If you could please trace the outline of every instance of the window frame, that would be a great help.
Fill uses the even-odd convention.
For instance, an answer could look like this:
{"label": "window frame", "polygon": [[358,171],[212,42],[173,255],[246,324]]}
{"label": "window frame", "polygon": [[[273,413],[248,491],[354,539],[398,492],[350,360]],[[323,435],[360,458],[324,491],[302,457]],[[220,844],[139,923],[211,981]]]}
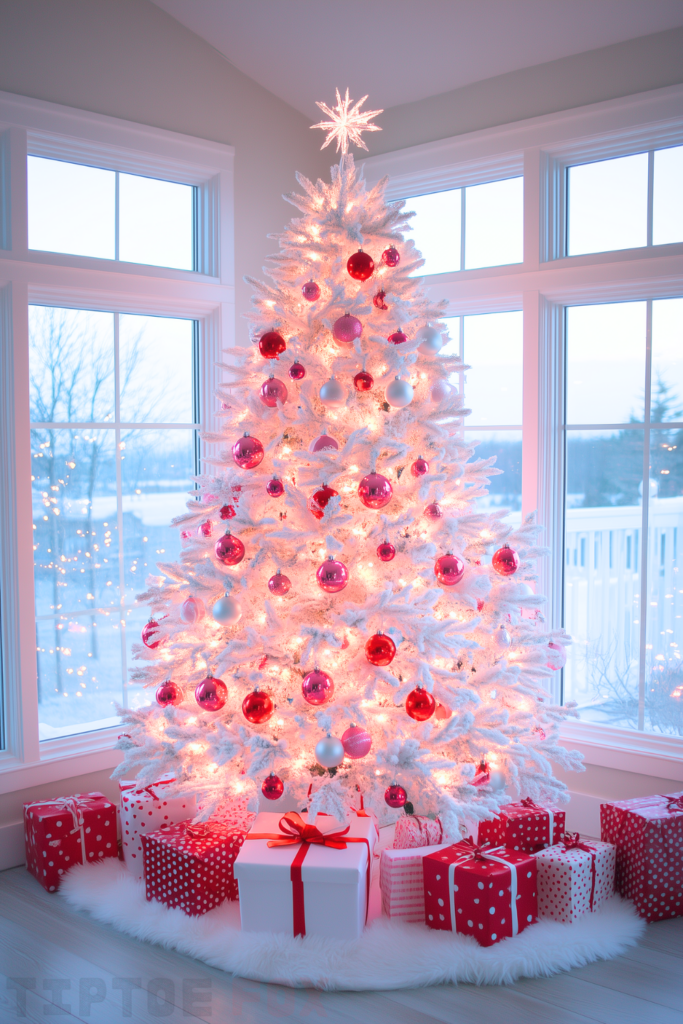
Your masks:
{"label": "window frame", "polygon": [[[536,511],[552,556],[540,562],[538,590],[548,597],[546,612],[550,627],[561,625],[563,612],[564,513],[563,504],[564,478],[565,309],[568,305],[670,298],[683,295],[683,242],[573,256],[564,255],[567,166],[683,144],[683,86],[678,85],[482,130],[363,160],[365,174],[370,186],[389,174],[388,200],[496,180],[524,173],[524,257],[522,263],[424,277],[425,284],[434,297],[448,301],[447,317],[522,309],[524,320],[522,513]],[[584,752],[591,763],[664,778],[683,779],[683,739],[571,720],[562,726],[563,739]],[[554,698],[561,699],[560,679],[552,681]]]}
{"label": "window frame", "polygon": [[[38,721],[32,522],[25,509],[31,509],[28,306],[34,304],[193,319],[197,323],[199,397],[202,429],[217,432],[222,427],[213,395],[223,376],[217,366],[225,347],[235,344],[234,227],[234,147],[92,113],[0,92],[0,523],[0,591],[3,596],[0,644],[4,690],[5,749],[0,750],[0,794],[114,767],[122,755],[113,746],[120,727],[38,741]],[[28,249],[27,162],[28,153],[190,184],[196,188],[196,231],[197,269],[190,271]],[[212,456],[214,446],[202,443],[202,456]]]}

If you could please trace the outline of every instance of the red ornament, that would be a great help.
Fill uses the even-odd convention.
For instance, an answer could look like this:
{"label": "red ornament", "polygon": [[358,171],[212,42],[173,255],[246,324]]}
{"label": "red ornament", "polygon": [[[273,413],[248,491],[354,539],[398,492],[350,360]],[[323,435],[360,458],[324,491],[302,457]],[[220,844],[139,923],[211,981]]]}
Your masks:
{"label": "red ornament", "polygon": [[436,560],[434,571],[438,581],[442,585],[450,587],[455,585],[463,578],[465,566],[463,561],[457,556],[451,553],[447,553]]}
{"label": "red ornament", "polygon": [[259,345],[259,350],[262,356],[266,359],[279,359],[279,354],[286,350],[286,344],[284,339],[277,331],[269,331],[260,338]]}
{"label": "red ornament", "polygon": [[488,784],[490,780],[490,770],[489,766],[485,760],[482,760],[477,767],[474,777],[471,784],[476,787]]}
{"label": "red ornament", "polygon": [[266,486],[266,490],[269,496],[273,498],[279,498],[284,494],[285,490],[282,480],[273,477]]}
{"label": "red ornament", "polygon": [[274,705],[272,699],[266,692],[255,689],[243,699],[242,708],[243,714],[247,720],[253,724],[262,724],[269,720],[274,711]]}
{"label": "red ornament", "polygon": [[367,660],[372,664],[379,667],[383,667],[387,666],[392,662],[396,652],[396,646],[391,637],[381,632],[378,632],[368,639],[365,645],[365,651]]}
{"label": "red ornament", "polygon": [[339,444],[334,438],[329,435],[323,434],[310,443],[309,448],[309,452],[314,453],[321,451],[331,451],[339,449]]}
{"label": "red ornament", "polygon": [[233,505],[229,504],[221,507],[219,514],[222,521],[232,518],[236,516],[236,511]]}
{"label": "red ornament", "polygon": [[451,709],[445,706],[440,703],[437,703],[435,714],[435,718],[439,720],[447,720],[451,717],[453,713]]}
{"label": "red ornament", "polygon": [[287,401],[288,393],[286,386],[282,381],[271,375],[261,386],[261,392],[260,397],[263,404],[270,408],[275,408],[279,402],[283,404]]}
{"label": "red ornament", "polygon": [[428,691],[421,687],[417,687],[408,694],[405,705],[407,714],[413,719],[419,722],[427,721],[434,713],[436,709],[436,702],[433,696]]}
{"label": "red ornament", "polygon": [[332,497],[338,496],[338,492],[324,483],[323,486],[318,490],[309,498],[308,505],[309,510],[317,520],[321,520],[324,515],[324,510]]}
{"label": "red ornament", "polygon": [[349,575],[346,565],[332,556],[328,557],[317,570],[316,575],[317,582],[321,589],[328,593],[335,593],[339,592],[345,588],[348,582]]}
{"label": "red ornament", "polygon": [[499,575],[505,576],[509,576],[515,573],[519,566],[519,558],[515,551],[506,544],[495,552],[492,558],[492,566]]}
{"label": "red ornament", "polygon": [[[143,644],[150,649],[155,649],[164,642],[165,637],[158,637],[159,623],[151,617],[142,630],[141,636]],[[157,638],[150,642],[150,638],[156,634]]]}
{"label": "red ornament", "polygon": [[377,308],[381,310],[386,310],[390,307],[384,302],[386,294],[385,291],[380,289],[373,298],[373,305]]}
{"label": "red ornament", "polygon": [[268,582],[268,587],[271,593],[277,596],[283,596],[287,594],[291,587],[291,581],[287,576],[282,574],[281,570],[277,570],[277,573],[270,578]]}
{"label": "red ornament", "polygon": [[443,517],[443,512],[441,506],[435,502],[427,505],[424,510],[424,516],[433,520]]}
{"label": "red ornament", "polygon": [[261,790],[265,798],[269,800],[276,800],[280,798],[284,791],[284,784],[280,778],[271,772],[266,778],[262,784]]}
{"label": "red ornament", "polygon": [[306,375],[306,371],[304,366],[300,362],[296,361],[290,366],[288,373],[291,380],[296,381],[304,379]]}
{"label": "red ornament", "polygon": [[386,540],[377,547],[377,555],[382,562],[389,562],[395,557],[396,551],[395,546]]}
{"label": "red ornament", "polygon": [[486,602],[482,599],[477,599],[477,609],[478,611],[482,611]]}
{"label": "red ornament", "polygon": [[386,789],[384,796],[385,801],[389,807],[398,809],[404,806],[407,800],[407,792],[403,787],[394,783]]}
{"label": "red ornament", "polygon": [[353,381],[355,389],[360,392],[366,392],[372,389],[374,383],[374,379],[371,374],[365,371],[360,371],[354,376]]}
{"label": "red ornament", "polygon": [[183,691],[180,686],[171,680],[167,680],[158,687],[155,695],[157,703],[160,707],[172,706],[176,706],[182,703],[184,696]]}
{"label": "red ornament", "polygon": [[301,291],[304,299],[309,302],[314,302],[320,297],[321,291],[319,285],[311,279],[303,285]]}
{"label": "red ornament", "polygon": [[404,343],[408,340],[406,335],[400,330],[398,330],[389,336],[387,340],[394,345],[398,345]]}
{"label": "red ornament", "polygon": [[398,265],[400,261],[400,254],[396,248],[393,245],[382,252],[382,260],[385,265],[392,268]]}
{"label": "red ornament", "polygon": [[429,462],[420,456],[411,466],[411,474],[417,478],[424,476],[429,472]]}
{"label": "red ornament", "polygon": [[363,325],[359,319],[346,312],[344,315],[336,320],[333,326],[332,331],[334,339],[341,344],[352,345],[355,339],[360,337],[363,329]]}
{"label": "red ornament", "polygon": [[312,705],[320,705],[324,703],[333,696],[334,690],[334,683],[331,677],[325,672],[316,667],[313,671],[307,673],[302,682],[302,692],[305,700]]}
{"label": "red ornament", "polygon": [[197,531],[199,537],[210,537],[212,533],[212,524],[210,520],[200,524]]}
{"label": "red ornament", "polygon": [[243,560],[245,552],[245,547],[241,540],[227,531],[216,543],[215,550],[216,558],[224,564],[229,566],[233,566],[239,564]]}
{"label": "red ornament", "polygon": [[354,279],[363,282],[370,278],[374,271],[374,260],[367,254],[360,249],[347,259],[347,269],[350,276]]}
{"label": "red ornament", "polygon": [[393,493],[393,489],[388,479],[379,473],[370,473],[361,480],[358,486],[358,495],[364,506],[373,509],[379,509],[385,507],[391,500]]}
{"label": "red ornament", "polygon": [[260,440],[246,433],[238,441],[233,444],[232,449],[233,459],[237,466],[244,469],[250,469],[254,468],[260,464],[264,456],[264,449]]}
{"label": "red ornament", "polygon": [[216,711],[221,709],[225,705],[227,698],[227,688],[223,680],[208,676],[195,688],[195,700],[202,710],[211,711]]}
{"label": "red ornament", "polygon": [[372,744],[372,737],[365,729],[352,725],[341,735],[341,741],[346,755],[353,759],[358,759],[363,757],[370,751]]}

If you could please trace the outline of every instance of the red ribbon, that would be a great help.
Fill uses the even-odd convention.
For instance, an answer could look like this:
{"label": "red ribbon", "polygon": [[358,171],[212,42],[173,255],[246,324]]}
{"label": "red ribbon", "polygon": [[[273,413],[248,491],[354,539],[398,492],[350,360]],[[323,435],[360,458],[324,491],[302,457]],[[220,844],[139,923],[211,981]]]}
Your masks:
{"label": "red ribbon", "polygon": [[159,800],[158,795],[153,791],[153,787],[155,787],[170,784],[176,781],[176,779],[161,780],[144,787],[136,788],[136,782],[125,786],[121,786],[121,793],[132,789],[135,791],[130,795],[134,796],[136,794],[146,792],[155,800]]}
{"label": "red ribbon", "polygon": [[366,872],[366,923],[369,907],[370,881],[370,867],[371,863],[369,841],[364,838],[347,836],[350,826],[338,832],[322,833],[315,825],[305,822],[297,812],[287,812],[279,821],[280,833],[250,833],[246,836],[247,840],[267,839],[269,848],[291,845],[302,844],[295,855],[290,868],[290,877],[292,885],[293,909],[293,933],[295,937],[306,935],[305,920],[304,887],[302,876],[302,866],[311,845],[321,845],[339,850],[346,849],[348,842],[365,843],[368,853],[368,862]]}
{"label": "red ribbon", "polygon": [[[535,803],[531,798],[528,797],[521,800],[520,803],[523,806],[527,808],[532,808],[536,809],[538,807]],[[542,807],[537,809],[543,809]]]}
{"label": "red ribbon", "polygon": [[683,811],[683,794],[677,796],[671,795],[661,795],[667,802],[667,812]]}
{"label": "red ribbon", "polygon": [[191,838],[200,839],[204,839],[208,838],[212,835],[217,835],[221,833],[222,829],[220,825],[209,823],[211,822],[203,822],[193,823],[191,822],[186,825],[185,834]]}
{"label": "red ribbon", "polygon": [[563,840],[564,852],[568,852],[575,849],[590,853],[591,857],[591,890],[589,904],[591,912],[594,907],[594,900],[596,881],[596,848],[581,841],[579,832],[576,833],[565,833]]}

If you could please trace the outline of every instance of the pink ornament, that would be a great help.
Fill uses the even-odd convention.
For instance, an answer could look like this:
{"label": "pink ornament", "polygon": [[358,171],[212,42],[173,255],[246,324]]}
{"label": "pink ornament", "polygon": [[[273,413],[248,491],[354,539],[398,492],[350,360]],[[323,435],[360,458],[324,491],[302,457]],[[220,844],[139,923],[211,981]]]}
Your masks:
{"label": "pink ornament", "polygon": [[[163,643],[166,638],[159,636],[159,623],[151,617],[142,630],[141,637],[144,645],[150,649],[156,649],[159,645]],[[151,638],[156,637],[156,639]]]}
{"label": "pink ornament", "polygon": [[296,361],[290,366],[288,373],[291,380],[296,381],[304,379],[306,375],[306,371],[304,366],[300,362]]}
{"label": "pink ornament", "polygon": [[567,658],[566,648],[562,645],[557,644],[551,641],[548,645],[549,653],[549,660],[547,664],[547,667],[553,670],[561,670],[565,666]]}
{"label": "pink ornament", "polygon": [[210,537],[212,533],[212,524],[210,520],[207,520],[199,525],[197,532],[198,536],[203,537]]}
{"label": "pink ornament", "polygon": [[366,507],[373,509],[379,509],[385,507],[390,501],[393,494],[393,490],[391,484],[387,478],[378,473],[370,473],[361,480],[358,486],[358,494],[361,501]]}
{"label": "pink ornament", "polygon": [[453,586],[459,582],[463,578],[465,566],[463,561],[457,556],[451,553],[447,553],[436,560],[434,571],[439,583],[448,587]]}
{"label": "pink ornament", "polygon": [[284,791],[284,784],[280,778],[271,772],[266,778],[263,783],[261,789],[264,797],[269,800],[276,800],[280,798]]}
{"label": "pink ornament", "polygon": [[184,696],[182,689],[178,684],[168,679],[158,687],[155,695],[157,703],[160,707],[172,706],[176,706],[182,703]]}
{"label": "pink ornament", "polygon": [[390,335],[387,340],[391,343],[395,345],[403,344],[408,340],[406,335],[400,329]]}
{"label": "pink ornament", "polygon": [[275,408],[279,402],[283,404],[287,401],[288,393],[286,385],[280,380],[272,376],[262,383],[260,398],[262,403],[269,408]]}
{"label": "pink ornament", "polygon": [[384,799],[388,806],[398,809],[404,806],[407,800],[407,793],[404,788],[394,783],[386,789]]}
{"label": "pink ornament", "polygon": [[186,540],[190,539],[192,535],[190,530],[183,530],[180,534],[181,540],[185,541]]}
{"label": "pink ornament", "polygon": [[331,498],[338,496],[338,492],[334,489],[325,484],[308,499],[308,506],[309,510],[317,520],[323,519],[325,510]]}
{"label": "pink ornament", "polygon": [[309,452],[314,453],[321,451],[330,451],[339,449],[339,445],[337,441],[329,435],[324,434],[313,440],[309,446]]}
{"label": "pink ornament", "polygon": [[316,667],[313,671],[307,673],[302,682],[302,692],[305,700],[312,705],[319,705],[323,704],[333,696],[334,690],[334,683],[331,677],[325,672]]}
{"label": "pink ornament", "polygon": [[376,308],[384,311],[389,308],[385,302],[386,292],[381,289],[373,296],[373,304]]}
{"label": "pink ornament", "polygon": [[221,507],[219,514],[222,521],[231,518],[236,517],[236,511],[233,505],[229,504]]}
{"label": "pink ornament", "polygon": [[309,302],[314,302],[320,297],[321,291],[319,285],[312,280],[310,280],[304,284],[301,289],[303,298]]}
{"label": "pink ornament", "polygon": [[400,255],[398,250],[392,245],[382,252],[382,260],[385,265],[392,268],[398,265],[400,261]]}
{"label": "pink ornament", "polygon": [[515,573],[519,566],[519,558],[515,551],[506,544],[495,552],[492,558],[492,566],[499,575],[505,576],[509,576]]}
{"label": "pink ornament", "polygon": [[281,570],[277,570],[276,574],[271,577],[268,582],[268,587],[271,593],[277,596],[283,596],[287,594],[291,587],[291,581],[287,576],[282,574]]}
{"label": "pink ornament", "polygon": [[363,329],[363,326],[360,320],[348,313],[346,313],[335,321],[332,331],[334,339],[341,344],[353,344],[354,340],[360,337]]}
{"label": "pink ornament", "polygon": [[285,490],[282,480],[273,477],[266,486],[266,490],[269,496],[273,498],[279,498],[284,494]]}
{"label": "pink ornament", "polygon": [[438,503],[434,502],[427,505],[424,510],[424,516],[429,519],[435,520],[443,517],[443,511],[441,507]]}
{"label": "pink ornament", "polygon": [[202,601],[191,595],[182,604],[180,610],[180,617],[183,622],[189,625],[193,625],[199,621],[204,617],[205,611],[204,606]]}
{"label": "pink ornament", "polygon": [[338,593],[346,587],[349,577],[348,570],[345,564],[330,555],[317,570],[316,577],[318,584],[322,590],[328,593]]}
{"label": "pink ornament", "polygon": [[238,564],[243,560],[245,552],[245,547],[241,540],[227,531],[216,543],[215,548],[215,554],[217,559],[226,565],[233,566]]}
{"label": "pink ornament", "polygon": [[411,466],[411,474],[417,478],[424,476],[429,472],[429,463],[420,456]]}
{"label": "pink ornament", "polygon": [[222,680],[208,676],[195,688],[195,700],[202,710],[211,711],[216,711],[221,709],[225,705],[227,698],[227,688],[225,684]]}
{"label": "pink ornament", "polygon": [[246,433],[238,441],[233,444],[232,451],[233,458],[237,466],[244,469],[250,469],[254,468],[260,464],[264,456],[264,449],[260,440]]}
{"label": "pink ornament", "polygon": [[396,551],[395,546],[388,541],[385,541],[377,546],[377,555],[382,562],[389,562],[395,557]]}
{"label": "pink ornament", "polygon": [[371,374],[365,371],[360,371],[353,377],[354,388],[359,392],[366,392],[372,389],[374,383],[374,379]]}
{"label": "pink ornament", "polygon": [[435,714],[435,718],[439,720],[447,720],[452,717],[453,713],[451,709],[440,703],[437,703]]}
{"label": "pink ornament", "polygon": [[346,755],[353,759],[358,759],[363,757],[370,751],[372,744],[372,740],[371,736],[365,729],[352,725],[341,735],[341,741]]}
{"label": "pink ornament", "polygon": [[431,388],[431,398],[434,403],[438,404],[451,394],[452,388],[446,381],[440,380]]}

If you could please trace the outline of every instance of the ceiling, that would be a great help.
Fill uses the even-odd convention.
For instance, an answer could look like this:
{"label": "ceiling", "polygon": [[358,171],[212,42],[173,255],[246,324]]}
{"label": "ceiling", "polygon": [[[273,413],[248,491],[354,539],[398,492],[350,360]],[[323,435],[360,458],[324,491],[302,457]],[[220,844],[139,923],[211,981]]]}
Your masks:
{"label": "ceiling", "polygon": [[237,68],[308,117],[320,117],[314,100],[334,101],[334,87],[349,88],[353,99],[369,93],[369,106],[385,108],[420,99],[515,70],[683,25],[683,0],[153,0],[159,6],[222,53]]}

